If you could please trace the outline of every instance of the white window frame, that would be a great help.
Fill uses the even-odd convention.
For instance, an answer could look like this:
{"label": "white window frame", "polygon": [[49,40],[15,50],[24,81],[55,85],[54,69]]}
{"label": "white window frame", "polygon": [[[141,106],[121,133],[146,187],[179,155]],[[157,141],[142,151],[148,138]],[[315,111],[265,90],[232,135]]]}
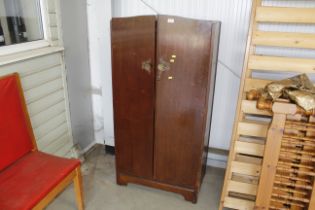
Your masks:
{"label": "white window frame", "polygon": [[42,25],[44,37],[42,40],[33,41],[22,43],[5,46],[0,47],[0,56],[3,56],[11,54],[18,53],[22,52],[51,46],[51,42],[48,38],[48,23],[49,21],[47,17],[49,17],[47,13],[47,0],[40,0],[40,7],[42,21]]}

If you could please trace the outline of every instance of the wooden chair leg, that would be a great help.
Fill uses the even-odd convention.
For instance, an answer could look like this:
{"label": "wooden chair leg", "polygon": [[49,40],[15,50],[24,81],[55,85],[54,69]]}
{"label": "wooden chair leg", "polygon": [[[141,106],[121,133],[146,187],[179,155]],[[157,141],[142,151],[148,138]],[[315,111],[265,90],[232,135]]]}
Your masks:
{"label": "wooden chair leg", "polygon": [[76,174],[73,181],[74,183],[74,188],[76,196],[77,204],[79,210],[84,210],[84,199],[83,194],[82,179],[80,166],[76,168]]}

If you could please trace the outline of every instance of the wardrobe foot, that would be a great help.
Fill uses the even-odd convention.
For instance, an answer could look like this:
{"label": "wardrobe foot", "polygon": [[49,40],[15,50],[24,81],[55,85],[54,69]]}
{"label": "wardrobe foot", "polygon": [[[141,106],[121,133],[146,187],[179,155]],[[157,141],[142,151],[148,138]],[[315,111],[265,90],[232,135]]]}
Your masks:
{"label": "wardrobe foot", "polygon": [[196,204],[198,199],[197,193],[195,192],[190,192],[188,193],[184,193],[183,195],[185,200],[188,201],[193,202],[191,203]]}
{"label": "wardrobe foot", "polygon": [[121,186],[127,186],[128,184],[129,183],[124,180],[118,175],[116,179],[116,183]]}

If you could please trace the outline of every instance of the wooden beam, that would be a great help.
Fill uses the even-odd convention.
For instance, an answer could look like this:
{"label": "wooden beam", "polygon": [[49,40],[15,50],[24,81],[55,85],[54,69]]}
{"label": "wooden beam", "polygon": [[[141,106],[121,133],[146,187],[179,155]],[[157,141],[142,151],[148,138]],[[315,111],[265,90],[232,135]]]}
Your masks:
{"label": "wooden beam", "polygon": [[240,193],[244,194],[253,195],[255,196],[257,192],[257,185],[250,184],[239,182],[235,182],[237,181],[230,180],[229,186],[228,187],[228,191],[237,192],[235,193]]}
{"label": "wooden beam", "polygon": [[296,48],[315,49],[315,34],[307,33],[298,33],[278,32],[256,31],[253,36],[253,44],[262,46],[283,47]]}
{"label": "wooden beam", "polygon": [[259,137],[267,137],[268,125],[265,123],[256,122],[242,121],[244,122],[240,122],[238,126],[238,134],[241,135]]}
{"label": "wooden beam", "polygon": [[73,180],[74,184],[74,188],[76,196],[77,204],[79,210],[84,210],[84,199],[83,194],[82,179],[80,166],[75,169],[75,176]]}
{"label": "wooden beam", "polygon": [[257,8],[256,16],[255,20],[258,22],[267,22],[286,23],[290,23],[309,24],[315,24],[315,9],[313,8],[295,8],[273,7],[267,7],[261,6]]}
{"label": "wooden beam", "polygon": [[256,202],[255,206],[257,210],[269,209],[270,202],[272,194],[273,185],[274,183],[279,154],[280,154],[281,140],[283,135],[286,117],[286,115],[282,114],[274,113],[273,120],[270,128],[268,132],[267,142],[266,143],[263,162],[257,195]]}
{"label": "wooden beam", "polygon": [[262,115],[265,116],[272,116],[272,113],[269,111],[257,109],[256,104],[257,106],[257,101],[255,101],[243,100],[242,103],[242,112],[246,114]]}
{"label": "wooden beam", "polygon": [[261,172],[261,166],[259,165],[248,163],[236,161],[233,161],[231,164],[231,172],[252,176],[259,176]]}
{"label": "wooden beam", "polygon": [[254,209],[254,205],[255,203],[251,201],[246,201],[248,200],[234,198],[230,197],[226,197],[224,200],[224,207],[235,209],[248,210],[252,210]]}
{"label": "wooden beam", "polygon": [[252,155],[255,156],[262,157],[264,152],[264,145],[260,144],[246,142],[236,141],[235,148],[236,152],[242,154]]}
{"label": "wooden beam", "polygon": [[277,71],[284,72],[309,73],[314,73],[315,71],[315,60],[313,59],[297,58],[283,57],[271,56],[267,56],[252,55],[249,59],[249,69],[252,70]]}

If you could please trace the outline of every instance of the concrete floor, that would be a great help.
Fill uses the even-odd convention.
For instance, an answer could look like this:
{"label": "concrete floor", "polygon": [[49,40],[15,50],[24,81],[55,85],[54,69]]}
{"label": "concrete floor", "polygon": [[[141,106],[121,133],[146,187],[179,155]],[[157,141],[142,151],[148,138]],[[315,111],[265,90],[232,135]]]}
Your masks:
{"label": "concrete floor", "polygon": [[[224,175],[224,170],[222,169],[208,167],[207,172],[199,195],[198,204],[193,204],[184,200],[182,196],[172,193],[137,185],[130,184],[127,186],[117,186],[115,180],[115,159],[113,155],[105,154],[103,147],[98,147],[88,155],[86,161],[88,168],[84,173],[83,179],[84,181],[84,189],[86,210],[217,210],[219,202]],[[55,200],[47,207],[47,210],[76,210],[76,206],[73,188],[72,184]]]}

